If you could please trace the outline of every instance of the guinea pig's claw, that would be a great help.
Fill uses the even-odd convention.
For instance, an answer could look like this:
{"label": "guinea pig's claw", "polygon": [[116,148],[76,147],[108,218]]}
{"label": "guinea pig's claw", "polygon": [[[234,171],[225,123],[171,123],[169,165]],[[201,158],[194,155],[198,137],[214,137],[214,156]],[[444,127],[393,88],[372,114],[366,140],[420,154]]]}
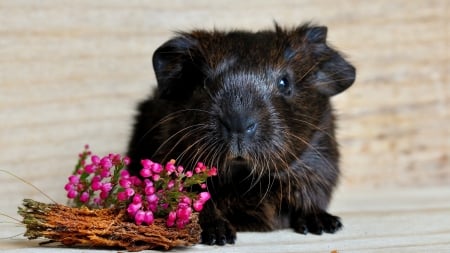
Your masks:
{"label": "guinea pig's claw", "polygon": [[330,214],[326,212],[316,213],[307,215],[297,218],[296,222],[293,225],[293,229],[298,233],[306,234],[309,233],[313,234],[320,235],[325,232],[326,233],[334,233],[342,228],[342,224],[339,217]]}
{"label": "guinea pig's claw", "polygon": [[202,244],[211,245],[217,245],[222,246],[226,244],[234,244],[236,239],[236,233],[234,228],[228,222],[224,221],[217,221],[216,224],[212,224],[208,225],[202,227]]}

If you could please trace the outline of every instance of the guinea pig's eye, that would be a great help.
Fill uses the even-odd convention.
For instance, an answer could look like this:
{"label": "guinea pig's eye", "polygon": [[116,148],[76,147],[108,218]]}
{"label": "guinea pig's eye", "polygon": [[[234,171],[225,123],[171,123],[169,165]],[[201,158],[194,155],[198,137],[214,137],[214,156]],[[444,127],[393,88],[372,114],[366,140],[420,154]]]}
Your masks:
{"label": "guinea pig's eye", "polygon": [[287,77],[283,77],[279,79],[278,84],[277,86],[279,91],[284,95],[290,95],[291,91],[290,82],[289,84],[289,79]]}

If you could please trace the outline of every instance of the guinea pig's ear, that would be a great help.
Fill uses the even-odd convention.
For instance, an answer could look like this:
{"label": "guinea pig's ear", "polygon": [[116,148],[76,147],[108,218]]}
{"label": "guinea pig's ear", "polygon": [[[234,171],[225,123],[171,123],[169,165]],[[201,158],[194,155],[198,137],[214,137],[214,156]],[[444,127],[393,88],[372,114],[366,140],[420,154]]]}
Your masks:
{"label": "guinea pig's ear", "polygon": [[318,69],[313,76],[313,82],[318,91],[328,96],[333,96],[345,90],[354,83],[356,72],[355,68],[347,61],[344,58],[340,53],[330,47],[326,43],[327,31],[326,27],[318,26],[320,27],[310,27],[306,29],[305,38],[306,43],[308,43],[311,49],[313,58],[318,60]]}
{"label": "guinea pig's ear", "polygon": [[200,57],[198,47],[198,43],[196,40],[185,35],[181,35],[166,42],[155,51],[153,55],[153,66],[158,83],[158,89],[160,98],[175,100],[186,99],[191,96],[195,88],[195,86],[202,82],[203,75],[200,67]]}

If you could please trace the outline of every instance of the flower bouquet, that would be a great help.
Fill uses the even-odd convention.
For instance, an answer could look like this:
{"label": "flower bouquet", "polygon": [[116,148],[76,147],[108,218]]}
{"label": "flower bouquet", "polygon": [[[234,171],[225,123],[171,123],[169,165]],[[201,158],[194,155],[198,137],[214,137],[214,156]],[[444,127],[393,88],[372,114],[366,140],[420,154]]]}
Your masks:
{"label": "flower bouquet", "polygon": [[[92,154],[87,145],[84,150],[79,156],[79,160],[65,187],[69,201],[68,205],[40,203],[26,198],[18,212],[22,217],[27,230],[24,235],[31,239],[43,237],[49,239],[46,243],[53,242],[59,242],[67,246],[82,246],[92,248],[122,248],[131,251],[136,251],[148,249],[161,249],[168,250],[177,246],[188,246],[199,242],[201,229],[198,223],[198,214],[211,196],[206,189],[206,178],[217,175],[217,168],[209,168],[199,161],[193,170],[188,170],[171,160],[163,165],[144,158],[141,162],[142,168],[139,176],[130,174],[125,168],[130,162],[129,158],[114,154],[101,157]],[[195,192],[190,190],[194,187],[202,190]]]}

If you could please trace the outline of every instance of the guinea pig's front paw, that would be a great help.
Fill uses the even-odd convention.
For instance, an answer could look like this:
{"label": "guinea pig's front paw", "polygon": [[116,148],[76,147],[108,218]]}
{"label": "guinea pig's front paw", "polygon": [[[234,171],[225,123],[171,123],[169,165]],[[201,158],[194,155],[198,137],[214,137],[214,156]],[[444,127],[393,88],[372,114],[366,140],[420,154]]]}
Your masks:
{"label": "guinea pig's front paw", "polygon": [[223,219],[219,219],[213,220],[202,224],[202,233],[201,235],[203,244],[212,245],[224,245],[228,243],[230,244],[234,244],[236,237],[236,231],[234,227],[226,220],[222,218]]}
{"label": "guinea pig's front paw", "polygon": [[342,228],[342,224],[339,217],[330,214],[324,211],[305,215],[300,216],[294,219],[292,223],[292,228],[298,233],[306,234],[309,233],[320,235],[324,232],[329,233],[334,233]]}

